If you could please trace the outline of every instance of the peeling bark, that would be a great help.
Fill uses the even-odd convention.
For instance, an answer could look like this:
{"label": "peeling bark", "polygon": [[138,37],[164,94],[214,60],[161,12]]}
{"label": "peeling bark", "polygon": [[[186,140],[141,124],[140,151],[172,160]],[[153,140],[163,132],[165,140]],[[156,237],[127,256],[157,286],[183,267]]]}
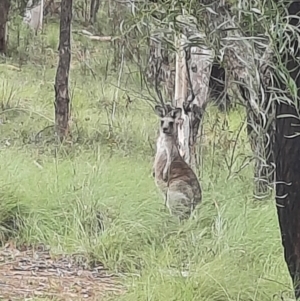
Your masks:
{"label": "peeling bark", "polygon": [[175,97],[176,107],[182,108],[182,115],[181,117],[183,120],[178,129],[178,142],[179,150],[180,154],[187,164],[190,164],[190,152],[189,145],[190,129],[190,125],[189,116],[185,112],[184,108],[184,104],[187,98],[187,73],[186,54],[183,46],[185,42],[183,35],[178,37],[176,43],[177,47],[176,60],[175,88]]}
{"label": "peeling bark", "polygon": [[209,90],[209,82],[210,80],[213,55],[212,51],[207,48],[201,47],[191,47],[191,55],[189,71],[191,83],[191,87],[193,90],[193,94],[195,94],[195,97],[190,104],[190,109],[188,115],[189,115],[190,125],[189,147],[190,149],[190,164],[195,170],[196,166],[196,149],[195,149],[200,125],[206,106],[208,102]]}
{"label": "peeling bark", "polygon": [[60,140],[62,142],[68,133],[69,127],[69,101],[70,103],[68,87],[69,78],[69,74],[71,55],[71,31],[72,9],[72,0],[62,0],[61,5],[60,28],[59,51],[59,59],[57,71],[55,81],[55,113],[56,133]]}
{"label": "peeling bark", "polygon": [[204,46],[189,46],[189,37],[197,38],[200,41],[205,39],[205,34],[198,31],[190,19],[186,20],[184,15],[177,18],[185,25],[183,29],[183,33],[177,41],[176,71],[175,84],[175,94],[176,106],[183,108],[183,122],[178,131],[179,152],[188,165],[190,165],[195,171],[196,165],[196,155],[195,146],[203,113],[208,102],[209,86],[213,56],[213,52],[208,48]]}

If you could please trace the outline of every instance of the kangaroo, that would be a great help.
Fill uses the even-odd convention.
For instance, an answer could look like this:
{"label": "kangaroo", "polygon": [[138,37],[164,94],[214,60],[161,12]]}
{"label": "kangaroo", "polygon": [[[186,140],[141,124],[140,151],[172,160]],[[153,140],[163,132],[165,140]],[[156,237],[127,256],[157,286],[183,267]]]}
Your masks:
{"label": "kangaroo", "polygon": [[165,202],[171,214],[176,215],[180,220],[187,219],[195,208],[202,200],[202,193],[199,181],[191,167],[184,161],[179,152],[177,145],[177,132],[179,123],[182,121],[181,116],[182,112],[182,108],[175,108],[168,112],[160,105],[155,105],[155,113],[160,117],[161,121],[160,128],[160,135],[157,144],[159,146],[160,152],[166,156],[166,160],[161,160],[161,162],[165,162],[165,164],[158,164],[155,169],[161,173],[159,174],[155,173],[156,180],[159,184],[159,187],[165,195]]}
{"label": "kangaroo", "polygon": [[[156,154],[152,171],[152,174],[155,179],[156,184],[162,193],[166,204],[167,186],[167,182],[163,180],[163,171],[166,165],[167,161],[167,153],[165,149],[162,137],[162,136],[159,129],[159,134],[156,145]],[[161,109],[165,115],[172,111],[172,109],[174,109],[170,104],[166,104],[164,109],[162,106]]]}

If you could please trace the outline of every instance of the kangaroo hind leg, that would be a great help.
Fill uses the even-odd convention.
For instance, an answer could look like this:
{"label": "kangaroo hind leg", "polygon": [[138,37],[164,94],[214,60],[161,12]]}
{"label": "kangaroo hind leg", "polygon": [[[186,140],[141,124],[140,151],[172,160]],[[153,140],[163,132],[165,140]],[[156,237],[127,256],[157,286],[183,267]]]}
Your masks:
{"label": "kangaroo hind leg", "polygon": [[184,193],[177,191],[171,190],[169,189],[167,193],[167,199],[166,203],[171,215],[177,216],[181,221],[189,218],[191,214],[191,201]]}

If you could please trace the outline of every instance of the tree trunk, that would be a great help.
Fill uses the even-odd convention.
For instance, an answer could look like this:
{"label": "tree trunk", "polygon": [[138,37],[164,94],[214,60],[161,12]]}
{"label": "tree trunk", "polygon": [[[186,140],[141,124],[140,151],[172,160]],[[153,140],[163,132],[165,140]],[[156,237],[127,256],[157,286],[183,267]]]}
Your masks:
{"label": "tree trunk", "polygon": [[100,5],[100,0],[91,0],[90,9],[90,23],[92,24],[96,23],[97,19],[97,15]]}
{"label": "tree trunk", "polygon": [[0,53],[2,54],[6,54],[7,44],[7,27],[8,15],[10,7],[10,0],[0,0]]}
{"label": "tree trunk", "polygon": [[43,25],[44,5],[44,0],[39,1],[39,3],[34,5],[32,0],[29,0],[27,4],[24,17],[23,20],[24,23],[29,25],[35,32],[36,36],[39,30],[42,30]]}
{"label": "tree trunk", "polygon": [[[275,144],[276,166],[276,198],[277,210],[282,238],[282,242],[284,249],[284,256],[292,279],[294,284],[296,299],[300,298],[300,287],[299,283],[300,277],[300,211],[300,158],[299,154],[300,150],[300,136],[293,138],[287,138],[286,135],[295,135],[295,127],[299,127],[300,123],[296,118],[286,117],[276,120],[276,140]],[[294,106],[281,103],[277,106],[276,115],[287,114],[292,114],[296,116],[297,112]]]}
{"label": "tree trunk", "polygon": [[[209,83],[211,75],[211,71],[213,56],[213,52],[209,49],[202,46],[201,48],[193,46],[195,47],[191,47],[191,55],[188,73],[190,74],[191,86],[195,99],[189,104],[190,108],[188,115],[189,115],[190,125],[190,135],[189,139],[190,157],[190,164],[194,170],[196,167],[196,144],[200,126],[205,109],[208,102],[209,90]],[[194,96],[189,95],[189,98]]]}
{"label": "tree trunk", "polygon": [[[176,107],[184,108],[184,103],[186,102],[187,98],[188,89],[187,74],[188,71],[186,61],[186,55],[185,51],[183,47],[185,40],[183,34],[177,38],[176,43],[177,48],[176,55],[175,93]],[[190,126],[189,117],[183,109],[182,116],[183,121],[178,130],[178,145],[180,154],[187,164],[190,164],[191,161],[189,144],[190,132]]]}
{"label": "tree trunk", "polygon": [[[191,19],[185,21],[185,16],[179,16],[180,20],[184,26],[183,30],[184,34],[177,40],[175,90],[175,94],[176,106],[183,108],[183,119],[184,121],[178,130],[178,140],[180,153],[184,160],[195,170],[196,168],[196,142],[203,113],[208,102],[209,88],[209,84],[211,73],[211,69],[213,58],[213,52],[208,48],[201,45],[201,47],[195,46],[186,47],[187,42],[191,36],[205,41],[205,34],[198,31],[191,21]],[[187,56],[191,57],[189,60]]]}
{"label": "tree trunk", "polygon": [[71,31],[72,9],[72,0],[62,0],[61,5],[60,28],[59,51],[59,59],[57,71],[55,81],[55,113],[56,133],[60,140],[62,142],[68,133],[69,127],[69,101],[70,103],[68,87],[69,74],[71,55]]}
{"label": "tree trunk", "polygon": [[[284,250],[284,256],[291,277],[293,282],[295,295],[296,299],[300,299],[300,204],[300,137],[298,133],[300,124],[299,117],[299,104],[300,90],[297,89],[298,94],[296,100],[292,99],[291,94],[287,97],[295,103],[288,103],[285,99],[277,103],[276,114],[276,131],[274,152],[275,156],[276,170],[276,200],[278,216]],[[297,41],[293,41],[294,49],[282,55],[282,61],[286,62],[285,66],[294,80],[297,87],[300,87],[300,79],[298,75],[300,70],[298,58],[300,53]],[[289,16],[297,16],[300,11],[300,2],[293,2],[288,9]],[[288,20],[291,25],[297,26],[298,22],[298,17],[290,17]],[[286,83],[280,79],[280,89],[286,89]],[[289,114],[289,117],[278,118],[281,114]],[[291,41],[294,39],[290,36]],[[290,117],[292,115],[296,117]]]}

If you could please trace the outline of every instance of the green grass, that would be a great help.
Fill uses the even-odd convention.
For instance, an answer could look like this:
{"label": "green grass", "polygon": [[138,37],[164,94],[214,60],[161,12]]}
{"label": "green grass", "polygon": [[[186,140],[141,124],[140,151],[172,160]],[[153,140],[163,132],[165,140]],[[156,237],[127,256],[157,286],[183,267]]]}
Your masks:
{"label": "green grass", "polygon": [[[55,70],[52,56],[41,65],[26,63],[19,72],[8,67],[15,61],[0,65],[0,100],[5,108],[1,112],[0,159],[1,163],[0,172],[1,198],[0,209],[0,237],[3,241],[11,236],[19,243],[34,243],[43,242],[50,245],[53,253],[67,253],[82,252],[90,262],[101,261],[111,270],[119,273],[127,289],[126,293],[113,300],[219,301],[278,300],[292,296],[290,281],[283,256],[275,205],[273,199],[259,202],[252,199],[253,173],[251,164],[236,174],[245,156],[251,155],[244,128],[233,154],[233,148],[239,127],[244,123],[244,115],[241,109],[233,112],[228,116],[229,128],[222,130],[221,124],[225,117],[212,107],[205,121],[206,138],[202,145],[203,163],[200,173],[203,192],[203,203],[199,206],[194,219],[180,226],[165,210],[151,174],[158,120],[140,95],[131,91],[139,91],[136,78],[124,73],[121,86],[127,88],[133,102],[126,106],[126,93],[121,90],[116,99],[116,114],[113,123],[110,116],[116,90],[117,74],[112,73],[105,79],[101,58],[109,50],[104,47],[96,53],[92,66],[98,76],[95,80],[89,73],[84,75],[82,66],[75,61],[75,54],[71,72],[72,122],[73,143],[62,147],[54,145],[52,127],[54,116],[54,93],[53,86]],[[50,34],[44,33],[53,49],[53,30],[50,26]],[[230,170],[225,164],[224,157],[233,162]],[[73,50],[80,48],[78,40]]]}

